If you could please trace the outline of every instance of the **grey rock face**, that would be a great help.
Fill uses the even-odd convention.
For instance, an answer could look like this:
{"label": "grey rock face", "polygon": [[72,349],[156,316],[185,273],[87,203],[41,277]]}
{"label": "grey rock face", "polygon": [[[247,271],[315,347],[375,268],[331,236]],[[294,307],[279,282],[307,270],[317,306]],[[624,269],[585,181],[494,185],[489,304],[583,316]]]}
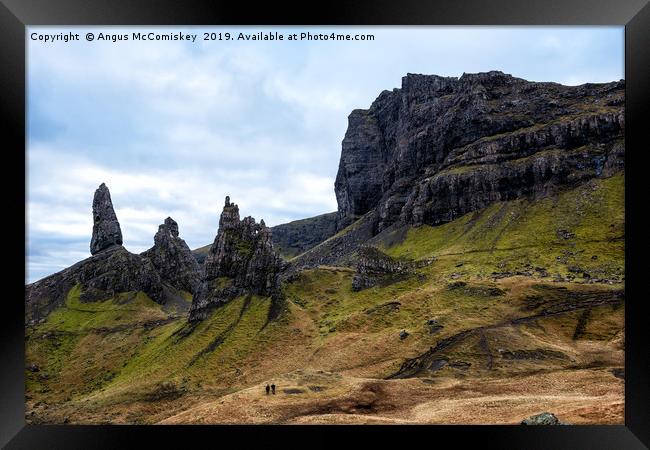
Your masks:
{"label": "grey rock face", "polygon": [[373,210],[378,214],[372,232],[378,233],[395,223],[434,225],[450,221],[466,213],[483,208],[496,201],[504,201],[526,196],[542,196],[565,186],[573,186],[591,178],[609,176],[624,167],[624,82],[575,86],[531,82],[498,72],[466,74],[459,78],[408,74],[402,81],[402,88],[382,92],[368,110],[354,110],[349,117],[335,184],[339,230]]}
{"label": "grey rock face", "polygon": [[200,267],[185,241],[179,237],[179,233],[178,224],[169,216],[159,227],[158,231],[154,237],[154,246],[150,249],[142,253],[141,256],[149,259],[162,279],[177,289],[186,291],[194,294],[200,281]]}
{"label": "grey rock face", "polygon": [[251,295],[270,296],[273,301],[272,314],[277,313],[282,297],[279,276],[282,266],[282,260],[273,248],[270,229],[265,225],[263,220],[258,224],[249,216],[240,221],[239,208],[227,198],[220,218],[217,236],[205,260],[201,282],[192,303],[189,318],[190,322],[204,319],[212,308],[222,305],[240,295]]}
{"label": "grey rock face", "polygon": [[106,185],[103,182],[95,192],[92,206],[93,212],[93,229],[90,247],[91,254],[94,255],[101,251],[114,245],[122,245],[122,235],[119,223],[114,210],[109,191]]}
{"label": "grey rock face", "polygon": [[81,301],[94,301],[108,298],[117,293],[132,291],[141,291],[145,293],[153,300],[159,303],[164,303],[165,299],[163,281],[150,260],[131,253],[121,246],[91,257],[86,264],[81,264],[76,272],[77,281],[81,283],[83,291]]}
{"label": "grey rock face", "polygon": [[305,219],[293,221],[289,223],[278,225],[271,228],[273,245],[283,257],[290,258],[296,256],[314,247],[335,234],[337,227],[337,212],[334,212]]}
{"label": "grey rock face", "polygon": [[521,422],[522,425],[564,425],[553,413],[545,412],[540,414],[532,416],[526,419]]}
{"label": "grey rock face", "polygon": [[335,186],[335,191],[339,207],[339,215],[340,229],[348,225],[375,206],[379,201],[382,195],[383,173],[385,169],[384,163],[386,146],[381,128],[375,116],[366,110],[353,110],[348,119],[348,128],[342,143],[342,151]]}

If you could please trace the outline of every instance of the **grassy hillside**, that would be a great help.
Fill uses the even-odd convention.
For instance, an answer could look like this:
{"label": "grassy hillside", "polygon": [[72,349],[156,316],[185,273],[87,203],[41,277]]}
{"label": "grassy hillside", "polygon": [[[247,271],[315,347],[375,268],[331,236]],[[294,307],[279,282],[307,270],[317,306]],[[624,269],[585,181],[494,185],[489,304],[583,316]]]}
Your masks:
{"label": "grassy hillside", "polygon": [[465,215],[452,222],[436,227],[425,225],[408,230],[402,241],[392,246],[379,245],[388,255],[418,259],[431,256],[439,258],[438,268],[449,273],[484,277],[521,273],[538,277],[546,273],[557,279],[577,279],[622,282],[624,278],[624,174],[620,173],[607,179],[594,179],[582,186],[544,199],[533,201],[523,199],[514,201],[495,203],[486,209]]}
{"label": "grassy hillside", "polygon": [[[303,271],[284,286],[289,308],[279,321],[266,323],[270,299],[259,297],[238,297],[196,325],[189,325],[184,317],[164,310],[141,293],[124,293],[102,302],[80,303],[80,286],[71,289],[65,304],[26,334],[28,418],[31,422],[116,423],[234,423],[239,422],[334,423],[511,423],[547,408],[565,415],[561,418],[573,423],[621,423],[623,418],[624,304],[624,222],[622,173],[542,200],[503,202],[435,228],[423,226],[379,237],[377,245],[388,255],[416,260],[432,258],[432,262],[398,282],[354,292],[352,288],[353,269],[323,266]],[[278,395],[268,398],[262,393],[265,383],[278,384]]]}

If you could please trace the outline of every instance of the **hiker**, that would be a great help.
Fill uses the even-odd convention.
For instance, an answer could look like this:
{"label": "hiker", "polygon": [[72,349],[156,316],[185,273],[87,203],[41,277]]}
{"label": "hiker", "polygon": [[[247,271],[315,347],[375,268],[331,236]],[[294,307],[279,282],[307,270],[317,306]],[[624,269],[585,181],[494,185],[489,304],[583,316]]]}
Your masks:
{"label": "hiker", "polygon": [[268,396],[270,388],[268,384],[267,383],[265,390],[266,388],[266,393]]}
{"label": "hiker", "polygon": [[275,384],[272,384],[271,386],[272,394],[275,394]]}

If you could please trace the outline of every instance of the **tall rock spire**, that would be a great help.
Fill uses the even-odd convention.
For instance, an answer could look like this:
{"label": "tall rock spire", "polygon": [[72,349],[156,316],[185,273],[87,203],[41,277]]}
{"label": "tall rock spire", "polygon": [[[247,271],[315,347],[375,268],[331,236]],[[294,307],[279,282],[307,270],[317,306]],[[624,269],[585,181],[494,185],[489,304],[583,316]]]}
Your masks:
{"label": "tall rock spire", "polygon": [[251,216],[240,219],[238,206],[227,197],[220,217],[218,233],[204,263],[202,278],[192,302],[189,318],[190,322],[205,319],[212,308],[222,305],[241,295],[256,295],[272,297],[272,305],[268,319],[273,320],[280,309],[283,298],[281,293],[279,275],[282,268],[282,260],[273,247],[271,240],[271,230],[262,222],[258,225]]}
{"label": "tall rock spire", "polygon": [[90,247],[91,254],[94,255],[103,250],[114,245],[122,245],[122,235],[119,223],[116,216],[111,199],[109,190],[103,182],[95,192],[93,202],[93,232]]}

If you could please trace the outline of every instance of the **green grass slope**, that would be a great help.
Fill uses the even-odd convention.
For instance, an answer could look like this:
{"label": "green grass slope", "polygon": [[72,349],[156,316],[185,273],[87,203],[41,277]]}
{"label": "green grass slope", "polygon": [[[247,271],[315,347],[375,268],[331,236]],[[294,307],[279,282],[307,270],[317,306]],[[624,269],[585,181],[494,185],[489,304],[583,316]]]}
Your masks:
{"label": "green grass slope", "polygon": [[416,259],[435,257],[439,259],[438,268],[444,272],[486,277],[494,275],[523,273],[527,275],[540,276],[545,273],[557,279],[576,279],[609,281],[619,283],[624,280],[624,176],[622,172],[606,179],[595,179],[577,188],[544,199],[532,201],[525,199],[496,203],[483,210],[467,214],[452,222],[435,227],[425,225],[408,230],[403,241],[391,246],[380,246],[388,255]]}

